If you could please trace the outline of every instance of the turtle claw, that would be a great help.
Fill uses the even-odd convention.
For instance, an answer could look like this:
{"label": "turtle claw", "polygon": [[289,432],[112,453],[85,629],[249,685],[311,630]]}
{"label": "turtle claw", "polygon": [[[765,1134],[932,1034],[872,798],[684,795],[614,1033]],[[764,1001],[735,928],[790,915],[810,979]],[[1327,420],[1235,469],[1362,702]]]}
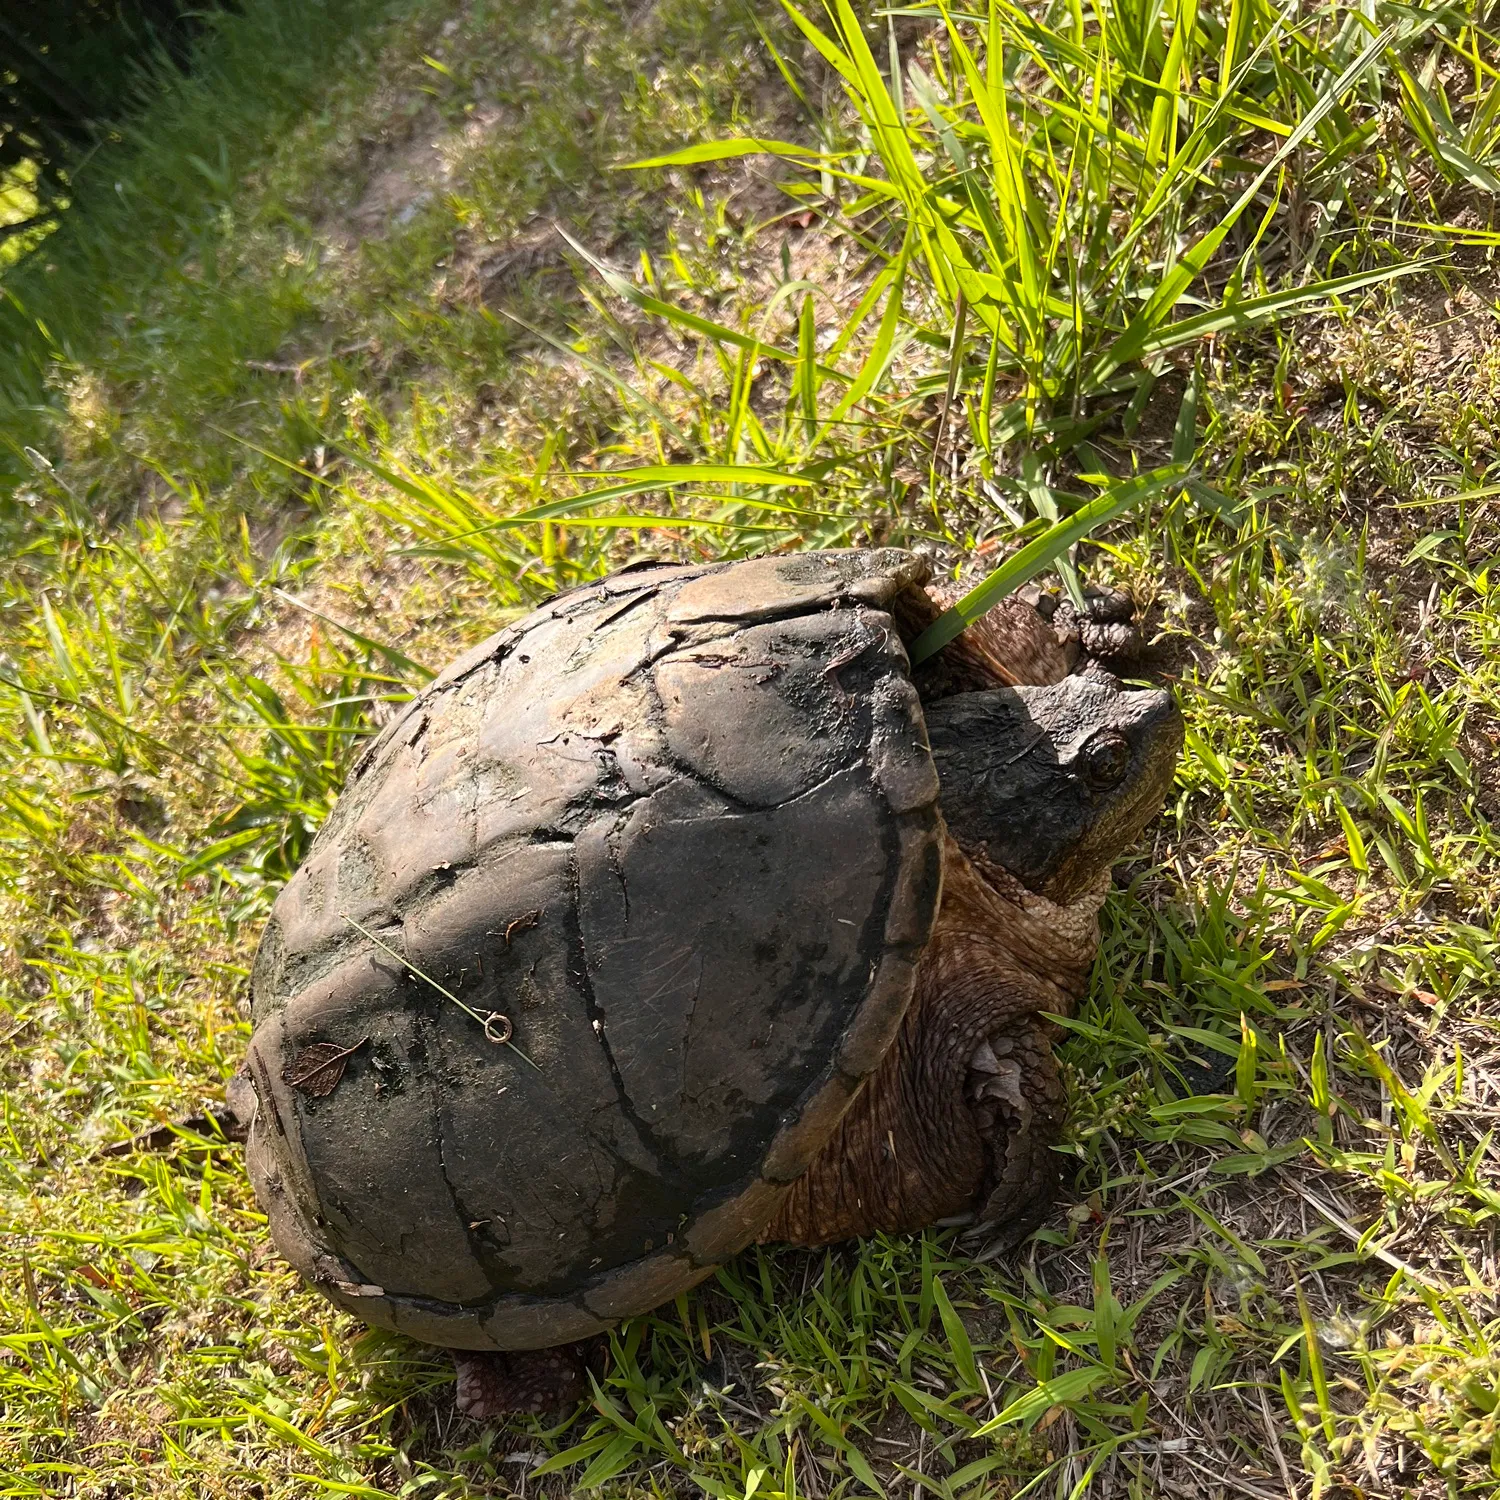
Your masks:
{"label": "turtle claw", "polygon": [[589,1376],[593,1341],[547,1349],[523,1351],[452,1351],[457,1373],[455,1404],[460,1414],[483,1423],[515,1415],[556,1415],[578,1405],[590,1395]]}

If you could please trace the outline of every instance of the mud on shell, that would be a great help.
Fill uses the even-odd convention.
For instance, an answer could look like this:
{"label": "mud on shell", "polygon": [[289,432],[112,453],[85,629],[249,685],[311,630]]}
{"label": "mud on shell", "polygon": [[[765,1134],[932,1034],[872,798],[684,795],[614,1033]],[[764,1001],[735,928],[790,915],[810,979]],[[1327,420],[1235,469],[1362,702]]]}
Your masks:
{"label": "mud on shell", "polygon": [[250,1074],[259,1102],[248,1148],[251,1174],[280,1251],[329,1298],[367,1321],[450,1347],[525,1349],[578,1339],[674,1296],[757,1236],[890,1042],[910,998],[915,961],[930,933],[939,895],[937,780],[904,650],[888,610],[897,593],[926,579],[924,560],[890,551],[829,553],[627,573],[561,597],[454,663],[367,749],[306,863],[278,898],[255,963]]}

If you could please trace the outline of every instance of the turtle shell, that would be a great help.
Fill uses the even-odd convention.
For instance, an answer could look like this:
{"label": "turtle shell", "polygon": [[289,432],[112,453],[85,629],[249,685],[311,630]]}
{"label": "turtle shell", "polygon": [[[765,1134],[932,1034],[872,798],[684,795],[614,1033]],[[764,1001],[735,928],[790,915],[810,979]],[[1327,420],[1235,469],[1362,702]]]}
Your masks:
{"label": "turtle shell", "polygon": [[940,881],[938,783],[904,649],[887,606],[928,574],[923,558],[881,549],[627,572],[560,597],[468,653],[419,694],[367,749],[305,863],[278,897],[255,960],[249,1072],[258,1100],[247,1151],[252,1178],[278,1248],[319,1290],[361,1319],[449,1347],[523,1349],[579,1339],[673,1297],[757,1236],[895,1037],[935,915]]}

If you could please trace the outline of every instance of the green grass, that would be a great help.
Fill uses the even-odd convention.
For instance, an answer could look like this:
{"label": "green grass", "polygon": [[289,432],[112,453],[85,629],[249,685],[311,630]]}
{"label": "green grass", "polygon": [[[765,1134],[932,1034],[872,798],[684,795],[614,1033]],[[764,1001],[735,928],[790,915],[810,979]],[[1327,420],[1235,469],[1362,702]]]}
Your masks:
{"label": "green grass", "polygon": [[[1489,287],[1500,49],[1460,8],[1275,9],[1256,0],[1022,9],[789,14],[669,0],[653,8],[437,0],[378,8],[246,0],[199,69],[89,163],[66,225],[1,281],[0,444],[8,560],[0,572],[0,1224],[0,1495],[564,1495],[860,1496],[1471,1495],[1500,1489],[1496,987],[1500,730],[1496,316]],[[698,557],[871,541],[920,542],[970,581],[1071,514],[1140,498],[1056,565],[1134,587],[1177,680],[1190,731],[1172,803],[1118,872],[1089,1001],[1068,1026],[1068,1185],[1049,1223],[1017,1252],[992,1255],[950,1231],[811,1254],[747,1252],[700,1292],[620,1328],[599,1398],[572,1423],[482,1428],[455,1418],[445,1357],[337,1316],[271,1255],[234,1146],[186,1130],[170,1149],[100,1153],[217,1098],[245,1043],[246,970],[266,908],[330,807],[359,740],[450,656],[549,592],[644,552]]]}

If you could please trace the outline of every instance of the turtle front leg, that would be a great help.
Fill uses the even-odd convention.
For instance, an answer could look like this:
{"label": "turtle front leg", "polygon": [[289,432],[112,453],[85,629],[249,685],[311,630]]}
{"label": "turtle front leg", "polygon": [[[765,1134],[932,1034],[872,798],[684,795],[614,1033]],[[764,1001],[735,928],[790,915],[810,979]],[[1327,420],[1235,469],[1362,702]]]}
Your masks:
{"label": "turtle front leg", "polygon": [[477,1421],[492,1421],[519,1414],[549,1415],[563,1412],[585,1400],[590,1392],[589,1372],[600,1367],[602,1340],[594,1339],[547,1349],[523,1351],[483,1351],[451,1350],[457,1372],[456,1407],[460,1413]]}
{"label": "turtle front leg", "polygon": [[1058,1179],[1054,1144],[1064,1123],[1065,1100],[1046,1025],[1024,1019],[954,1028],[927,1026],[919,1016],[868,1082],[833,1137],[796,1182],[760,1241],[817,1246],[877,1233],[908,1233],[964,1216],[1008,1226],[1018,1236],[1037,1226],[1048,1209]]}
{"label": "turtle front leg", "polygon": [[963,1092],[987,1154],[983,1201],[975,1200],[976,1221],[1005,1226],[1012,1240],[1018,1240],[1041,1224],[1057,1188],[1058,1158],[1052,1148],[1060,1134],[1066,1113],[1065,1093],[1053,1050],[1052,1027],[1023,1022],[985,1038],[970,1057]]}
{"label": "turtle front leg", "polygon": [[[1061,908],[1038,909],[995,889],[950,841],[944,854],[944,899],[937,928],[918,966],[916,992],[897,1039],[829,1140],[791,1190],[760,1241],[820,1245],[878,1232],[907,1233],[962,1215],[1028,1233],[1047,1211],[1057,1180],[1056,1142],[1065,1119],[1066,1099],[1053,1051],[1056,1028],[1039,1013],[1068,1011],[1095,942],[1092,908],[1073,919]],[[1071,924],[1070,947],[1083,962],[1065,974],[1059,964],[1037,958]],[[1056,985],[1038,977],[1039,970],[1065,981]]]}

